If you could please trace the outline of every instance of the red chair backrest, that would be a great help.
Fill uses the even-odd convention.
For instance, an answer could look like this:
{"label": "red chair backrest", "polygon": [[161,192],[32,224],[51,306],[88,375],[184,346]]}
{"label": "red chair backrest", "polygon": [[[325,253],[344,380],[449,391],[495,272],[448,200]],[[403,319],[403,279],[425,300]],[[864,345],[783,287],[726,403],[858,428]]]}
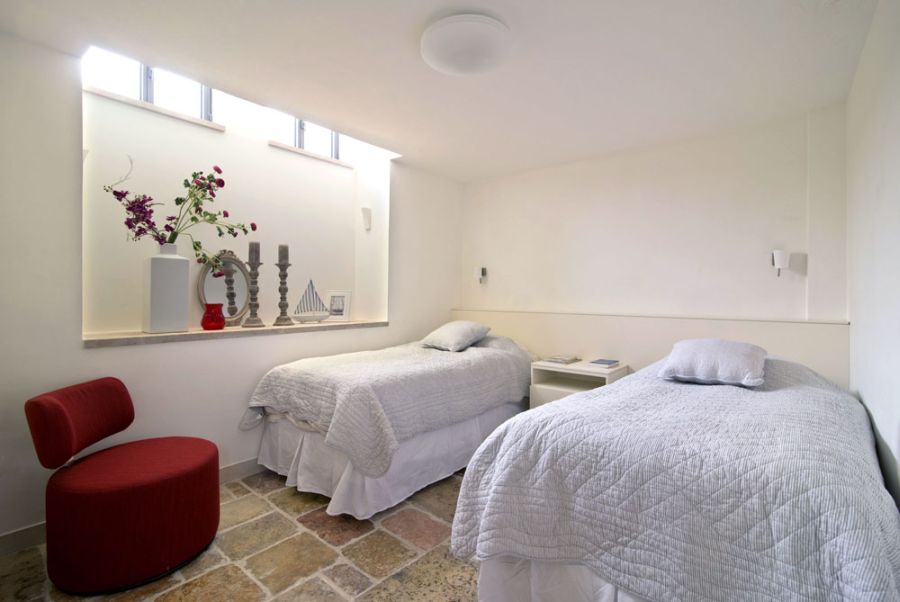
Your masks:
{"label": "red chair backrest", "polygon": [[92,444],[127,428],[134,420],[134,410],[131,398],[125,385],[116,378],[106,377],[45,393],[28,400],[25,405],[25,411],[34,445],[40,462],[44,467],[54,469],[63,465],[77,453]]}

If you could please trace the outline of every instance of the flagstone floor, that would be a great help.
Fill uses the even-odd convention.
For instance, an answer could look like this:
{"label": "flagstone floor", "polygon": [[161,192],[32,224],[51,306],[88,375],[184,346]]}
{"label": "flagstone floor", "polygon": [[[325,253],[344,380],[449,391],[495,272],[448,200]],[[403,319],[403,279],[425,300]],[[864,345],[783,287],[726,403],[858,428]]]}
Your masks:
{"label": "flagstone floor", "polygon": [[[475,601],[477,567],[456,559],[448,552],[448,541],[461,478],[456,474],[421,491],[408,500],[363,522],[346,516],[332,517],[323,512],[328,498],[284,487],[284,478],[268,471],[220,487],[221,516],[218,534],[210,548],[195,561],[162,580],[104,599],[120,601],[230,601],[325,602],[355,600],[368,602],[389,601]],[[87,600],[58,592],[46,578],[43,545],[0,558],[0,600]]]}

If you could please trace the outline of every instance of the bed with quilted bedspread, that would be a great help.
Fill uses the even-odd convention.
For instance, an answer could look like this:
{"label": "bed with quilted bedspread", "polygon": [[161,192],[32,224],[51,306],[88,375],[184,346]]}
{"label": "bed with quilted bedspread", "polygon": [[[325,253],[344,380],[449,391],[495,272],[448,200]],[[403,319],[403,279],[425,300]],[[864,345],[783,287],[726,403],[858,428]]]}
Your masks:
{"label": "bed with quilted bedspread", "polygon": [[578,394],[519,415],[503,424],[481,445],[467,469],[453,526],[452,549],[460,558],[515,559],[583,568],[640,599],[655,601],[794,600],[900,600],[900,516],[881,479],[868,416],[859,401],[802,365],[767,358],[765,384],[753,390],[733,386],[674,383],[657,378],[658,364],[603,388]]}

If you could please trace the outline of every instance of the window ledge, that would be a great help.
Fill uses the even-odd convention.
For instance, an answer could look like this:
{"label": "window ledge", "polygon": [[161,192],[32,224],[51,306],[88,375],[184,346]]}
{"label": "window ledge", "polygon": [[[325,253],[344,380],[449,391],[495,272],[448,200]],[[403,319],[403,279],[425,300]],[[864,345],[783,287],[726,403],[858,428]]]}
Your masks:
{"label": "window ledge", "polygon": [[267,143],[272,147],[291,152],[314,159],[330,163],[344,168],[353,169],[353,165],[336,159],[315,153],[310,152],[303,149],[276,141],[271,140]]}
{"label": "window ledge", "polygon": [[209,331],[193,329],[186,332],[153,334],[136,332],[83,333],[83,348],[99,348],[210,340],[275,335],[282,335],[311,332],[381,327],[389,326],[389,321],[358,321],[299,324],[288,326],[266,326],[258,328],[229,327],[222,330]]}
{"label": "window ledge", "polygon": [[200,119],[174,111],[143,101],[131,98],[89,86],[84,86],[83,91],[94,95],[112,100],[186,122],[220,132],[225,132],[225,126],[217,123]]}

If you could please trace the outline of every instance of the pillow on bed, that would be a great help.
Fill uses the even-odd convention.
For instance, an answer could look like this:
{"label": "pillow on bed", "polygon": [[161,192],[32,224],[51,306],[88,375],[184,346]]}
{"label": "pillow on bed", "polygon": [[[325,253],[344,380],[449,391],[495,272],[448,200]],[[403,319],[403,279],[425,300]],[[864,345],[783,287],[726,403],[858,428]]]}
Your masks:
{"label": "pillow on bed", "polygon": [[483,338],[489,332],[490,328],[479,323],[468,321],[452,321],[433,331],[422,340],[423,346],[454,352],[462,351]]}
{"label": "pillow on bed", "polygon": [[766,350],[752,344],[716,339],[693,339],[676,342],[658,375],[662,379],[703,384],[720,384],[755,387],[763,384]]}

